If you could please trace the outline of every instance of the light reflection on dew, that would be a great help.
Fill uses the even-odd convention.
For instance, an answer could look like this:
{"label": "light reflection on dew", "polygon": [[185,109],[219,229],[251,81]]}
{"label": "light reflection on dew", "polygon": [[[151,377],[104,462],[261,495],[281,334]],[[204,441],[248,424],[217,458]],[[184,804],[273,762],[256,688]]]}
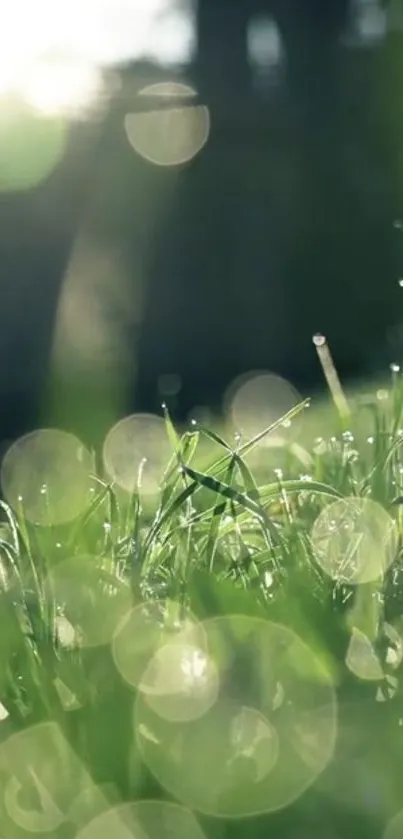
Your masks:
{"label": "light reflection on dew", "polygon": [[351,497],[333,502],[322,510],[314,523],[311,533],[311,538],[316,560],[324,572],[333,579],[354,585],[373,581],[382,577],[395,558],[397,546],[397,533],[395,523],[383,507],[373,500],[366,498]]}
{"label": "light reflection on dew", "polygon": [[216,816],[240,817],[280,809],[299,797],[325,767],[333,754],[336,732],[336,702],[334,689],[327,669],[290,629],[258,619],[235,615],[204,621],[203,627],[206,634],[208,655],[215,664],[220,682],[219,697],[202,716],[182,724],[163,719],[150,708],[148,697],[139,693],[135,706],[134,722],[138,744],[144,761],[163,788],[193,809]]}

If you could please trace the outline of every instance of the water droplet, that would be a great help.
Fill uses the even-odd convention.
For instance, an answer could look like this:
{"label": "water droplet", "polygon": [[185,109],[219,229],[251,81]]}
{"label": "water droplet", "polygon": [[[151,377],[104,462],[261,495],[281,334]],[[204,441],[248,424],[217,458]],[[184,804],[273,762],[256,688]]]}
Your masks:
{"label": "water droplet", "polygon": [[196,419],[192,418],[190,422],[190,423],[192,427],[196,427],[197,425],[198,424]]}
{"label": "water droplet", "polygon": [[326,342],[326,338],[323,334],[319,333],[317,333],[312,338],[313,342],[316,347],[320,347],[324,346]]}
{"label": "water droplet", "polygon": [[328,448],[326,443],[324,439],[321,437],[315,438],[313,450],[314,454],[318,455],[322,455],[326,453]]}
{"label": "water droplet", "polygon": [[111,530],[111,523],[109,522],[104,522],[104,523],[103,527],[106,532],[110,532]]}
{"label": "water droplet", "polygon": [[289,428],[291,425],[291,420],[287,419],[282,423],[282,427],[287,428]]}
{"label": "water droplet", "polygon": [[351,443],[354,442],[354,436],[351,431],[347,430],[348,431],[343,432],[342,437],[343,441],[347,443]]}
{"label": "water droplet", "polygon": [[281,480],[283,477],[283,473],[282,469],[278,468],[276,469],[274,469],[274,473],[279,480]]}
{"label": "water droplet", "polygon": [[311,482],[313,479],[311,475],[307,474],[301,474],[300,476],[300,480],[306,482]]}
{"label": "water droplet", "polygon": [[371,445],[374,443],[375,439],[373,436],[369,436],[367,439],[367,443]]}
{"label": "water droplet", "polygon": [[403,278],[399,278],[398,283],[399,286],[402,287],[403,287]]}
{"label": "water droplet", "polygon": [[396,363],[392,363],[391,362],[390,367],[391,372],[396,373],[398,373],[400,370],[400,366]]}

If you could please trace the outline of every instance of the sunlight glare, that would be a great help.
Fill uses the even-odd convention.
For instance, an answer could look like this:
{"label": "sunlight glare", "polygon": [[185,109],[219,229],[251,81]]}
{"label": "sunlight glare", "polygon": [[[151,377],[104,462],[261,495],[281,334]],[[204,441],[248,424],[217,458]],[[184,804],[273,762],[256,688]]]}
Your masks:
{"label": "sunlight glare", "polygon": [[95,66],[74,61],[49,61],[35,63],[29,78],[25,83],[23,89],[24,99],[32,106],[42,113],[48,116],[56,115],[60,113],[64,114],[85,112],[88,107],[95,101],[100,90],[100,76]]}
{"label": "sunlight glare", "polygon": [[[69,56],[72,64],[102,67],[115,65],[130,60],[147,59],[163,66],[177,66],[188,62],[195,51],[195,33],[194,4],[189,0],[178,7],[170,0],[104,0],[101,4],[95,0],[34,0],[16,0],[3,5],[0,11],[0,93],[11,90],[32,90],[32,73],[41,73],[40,64],[48,55]],[[88,92],[88,79],[82,77],[77,88],[78,78],[70,73],[68,80],[57,70],[51,81],[35,83],[33,101],[47,110],[49,101],[52,112],[56,102],[58,111],[66,100],[70,110],[72,92],[78,93],[78,104]],[[55,93],[60,87],[60,98]]]}

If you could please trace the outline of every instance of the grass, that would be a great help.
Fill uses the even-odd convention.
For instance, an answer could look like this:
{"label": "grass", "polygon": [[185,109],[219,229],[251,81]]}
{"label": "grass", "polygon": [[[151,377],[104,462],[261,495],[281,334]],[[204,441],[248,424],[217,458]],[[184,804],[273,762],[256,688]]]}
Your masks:
{"label": "grass", "polygon": [[[6,745],[10,736],[48,721],[55,722],[96,785],[103,785],[107,801],[167,796],[141,761],[129,733],[132,729],[133,691],[117,672],[109,641],[129,604],[168,602],[175,621],[186,608],[199,620],[234,614],[273,621],[294,631],[323,665],[343,710],[359,699],[364,709],[361,721],[340,712],[340,720],[355,720],[354,736],[347,737],[347,752],[356,735],[365,739],[364,727],[388,706],[382,724],[390,736],[397,736],[400,716],[399,656],[403,609],[402,518],[403,486],[403,385],[395,369],[387,387],[368,397],[349,398],[349,427],[333,408],[319,409],[305,401],[253,439],[244,441],[195,424],[180,435],[164,408],[166,428],[172,449],[158,499],[145,498],[140,487],[130,498],[98,474],[95,493],[85,513],[70,526],[44,528],[31,525],[20,511],[1,503],[0,701],[8,715],[0,725],[0,742]],[[313,538],[315,522],[331,508],[348,514],[355,505],[369,504],[369,530],[379,510],[386,512],[394,527],[393,556],[383,575],[359,585],[351,584],[346,567],[334,578],[322,568],[320,543]],[[385,761],[380,743],[367,754],[378,784],[388,778],[381,806],[374,816],[373,800],[363,806],[362,790],[353,793],[337,823],[331,794],[327,810],[307,793],[282,814],[282,823],[275,814],[264,830],[292,831],[289,813],[311,825],[318,820],[327,836],[369,834],[398,810],[401,791],[395,752]],[[375,677],[364,672],[370,658],[376,655],[380,670]],[[363,641],[355,666],[352,638]],[[331,789],[344,787],[337,751],[338,776]],[[226,829],[209,823],[209,836]],[[323,558],[331,556],[332,546],[326,541]],[[232,825],[231,836],[242,828]]]}

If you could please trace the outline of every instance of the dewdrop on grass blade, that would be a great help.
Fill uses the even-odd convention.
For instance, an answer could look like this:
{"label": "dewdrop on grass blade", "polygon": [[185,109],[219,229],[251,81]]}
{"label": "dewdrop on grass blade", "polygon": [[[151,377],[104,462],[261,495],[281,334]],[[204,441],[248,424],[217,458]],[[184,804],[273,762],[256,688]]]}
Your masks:
{"label": "dewdrop on grass blade", "polygon": [[345,396],[334,364],[326,338],[323,334],[318,333],[313,336],[313,340],[323,372],[335,405],[340,417],[343,421],[350,417],[350,409]]}

